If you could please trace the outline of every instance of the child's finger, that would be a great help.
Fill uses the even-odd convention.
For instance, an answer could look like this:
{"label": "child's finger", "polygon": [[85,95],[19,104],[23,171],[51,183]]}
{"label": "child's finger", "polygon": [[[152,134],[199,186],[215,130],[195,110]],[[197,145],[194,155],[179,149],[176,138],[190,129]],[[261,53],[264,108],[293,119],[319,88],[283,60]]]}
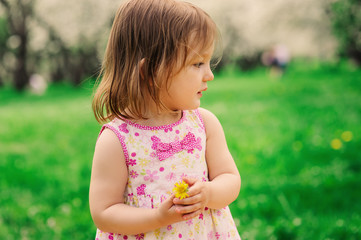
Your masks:
{"label": "child's finger", "polygon": [[189,189],[188,194],[189,196],[193,196],[200,193],[202,189],[202,183],[198,181],[196,181]]}
{"label": "child's finger", "polygon": [[168,209],[169,209],[173,206],[173,202],[175,197],[173,193],[172,195],[167,198],[163,203],[165,208]]}
{"label": "child's finger", "polygon": [[197,204],[187,205],[177,205],[176,212],[182,214],[188,214],[196,211],[201,209],[202,205],[199,203],[195,203]]}
{"label": "child's finger", "polygon": [[173,203],[179,205],[191,205],[197,203],[201,201],[201,196],[198,195],[194,195],[194,196],[182,199],[176,198],[173,199]]}
{"label": "child's finger", "polygon": [[202,213],[202,212],[201,208],[200,210],[198,210],[194,212],[188,214],[184,214],[183,217],[184,220],[188,220],[198,216]]}
{"label": "child's finger", "polygon": [[185,181],[189,186],[193,186],[198,180],[194,178],[187,177],[183,177],[183,181]]}

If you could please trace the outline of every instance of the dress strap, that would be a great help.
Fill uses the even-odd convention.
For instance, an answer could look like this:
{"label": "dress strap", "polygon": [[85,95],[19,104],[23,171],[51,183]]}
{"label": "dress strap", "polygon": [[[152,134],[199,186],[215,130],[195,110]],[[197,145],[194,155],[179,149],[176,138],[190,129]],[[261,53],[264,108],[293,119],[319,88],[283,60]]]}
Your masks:
{"label": "dress strap", "polygon": [[205,127],[203,119],[200,112],[199,113],[199,109],[198,109],[194,110],[194,111],[199,120],[201,124],[200,123],[201,128],[205,130]]}
{"label": "dress strap", "polygon": [[[123,124],[118,125],[118,124],[114,122],[115,120],[103,125],[98,136],[98,140],[100,135],[101,135],[105,128],[107,128],[111,130],[117,137],[121,144],[124,155],[127,164],[129,161],[129,156],[127,148],[125,142],[125,136],[122,135],[121,131],[126,133],[127,129],[126,128],[125,129]],[[118,119],[117,119],[117,121],[122,121]]]}

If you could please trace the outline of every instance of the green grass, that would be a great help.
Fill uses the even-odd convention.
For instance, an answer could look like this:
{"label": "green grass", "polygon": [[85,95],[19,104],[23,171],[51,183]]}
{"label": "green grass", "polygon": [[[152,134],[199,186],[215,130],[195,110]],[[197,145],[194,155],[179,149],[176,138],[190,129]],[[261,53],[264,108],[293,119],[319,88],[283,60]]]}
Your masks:
{"label": "green grass", "polygon": [[[252,239],[361,239],[361,176],[361,71],[344,65],[338,66],[299,62],[293,65],[282,79],[271,79],[263,69],[248,73],[226,71],[216,76],[202,100],[202,106],[214,112],[219,118],[224,128],[229,145],[242,177],[242,187],[239,197],[230,207],[243,240]],[[94,239],[95,231],[88,209],[88,190],[93,150],[100,127],[94,119],[90,108],[91,92],[89,86],[76,89],[66,85],[53,85],[44,96],[17,93],[6,87],[0,90],[0,239]]]}

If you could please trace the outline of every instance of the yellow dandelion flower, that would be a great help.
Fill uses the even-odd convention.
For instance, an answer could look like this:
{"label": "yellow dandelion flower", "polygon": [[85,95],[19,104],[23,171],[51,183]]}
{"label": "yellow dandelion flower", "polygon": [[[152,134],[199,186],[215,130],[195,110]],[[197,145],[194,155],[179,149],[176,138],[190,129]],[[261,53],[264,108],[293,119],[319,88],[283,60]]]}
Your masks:
{"label": "yellow dandelion flower", "polygon": [[333,139],[331,142],[331,147],[336,150],[337,150],[341,149],[342,145],[342,142],[338,139]]}
{"label": "yellow dandelion flower", "polygon": [[175,183],[175,187],[173,189],[174,194],[175,192],[175,197],[181,199],[183,199],[189,197],[188,193],[187,195],[188,189],[188,184],[186,183],[182,180],[181,182],[177,183]]}
{"label": "yellow dandelion flower", "polygon": [[353,139],[353,135],[351,131],[346,131],[344,132],[343,132],[341,136],[342,140],[345,140],[343,141],[348,142],[352,140]]}

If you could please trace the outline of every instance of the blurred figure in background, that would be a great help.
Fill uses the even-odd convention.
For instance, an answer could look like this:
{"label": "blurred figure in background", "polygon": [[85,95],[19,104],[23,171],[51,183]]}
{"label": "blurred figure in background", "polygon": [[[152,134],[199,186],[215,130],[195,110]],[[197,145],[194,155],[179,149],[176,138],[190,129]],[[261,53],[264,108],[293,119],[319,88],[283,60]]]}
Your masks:
{"label": "blurred figure in background", "polygon": [[277,78],[282,77],[290,60],[290,56],[287,47],[282,44],[274,44],[270,49],[265,51],[262,55],[261,59],[263,64],[266,66],[270,66],[270,76],[273,77]]}
{"label": "blurred figure in background", "polygon": [[29,80],[29,87],[31,92],[37,95],[43,95],[45,92],[47,88],[47,84],[48,85],[46,81],[41,75],[37,74],[32,74]]}

